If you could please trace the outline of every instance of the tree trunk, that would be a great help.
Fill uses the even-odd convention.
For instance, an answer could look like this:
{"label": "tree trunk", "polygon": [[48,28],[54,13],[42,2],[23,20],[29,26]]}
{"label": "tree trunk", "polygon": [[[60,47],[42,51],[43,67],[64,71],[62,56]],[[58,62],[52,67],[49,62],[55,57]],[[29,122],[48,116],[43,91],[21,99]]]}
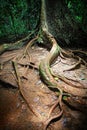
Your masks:
{"label": "tree trunk", "polygon": [[[3,76],[3,68],[6,67],[7,63],[9,63],[11,68],[12,72],[11,71],[14,81],[14,86],[15,86],[19,87],[20,93],[35,117],[32,120],[36,126],[37,120],[35,123],[34,120],[35,118],[42,123],[43,123],[44,127],[40,126],[43,130],[47,130],[48,127],[53,120],[58,121],[62,118],[64,118],[63,114],[65,114],[67,110],[65,107],[66,106],[70,107],[70,109],[78,110],[82,112],[87,108],[87,86],[83,85],[79,80],[75,80],[64,75],[66,71],[73,71],[79,67],[80,70],[81,64],[83,68],[87,68],[87,64],[85,60],[79,55],[75,55],[75,53],[79,53],[83,55],[87,56],[87,53],[82,51],[83,50],[77,51],[79,50],[65,50],[59,45],[63,46],[67,45],[71,45],[74,40],[74,36],[77,31],[77,38],[79,38],[80,34],[78,34],[78,33],[80,26],[76,24],[71,15],[66,5],[64,0],[60,1],[56,0],[55,1],[45,0],[41,0],[41,10],[39,31],[34,33],[35,37],[31,39],[20,54],[19,54],[12,58],[10,64],[3,53],[5,51],[6,51],[14,49],[19,49],[21,45],[22,47],[27,39],[28,40],[30,39],[29,35],[25,38],[19,41],[18,41],[12,45],[3,44],[0,49],[1,57],[0,65],[2,72],[0,73],[1,79]],[[31,76],[29,72],[30,67],[35,69],[39,72],[38,75],[39,78],[42,82],[41,83],[57,97],[57,99],[54,103],[50,105],[51,104],[46,104],[47,110],[46,108],[44,112],[43,103],[39,104],[40,102],[35,106],[38,108],[32,107],[36,104],[34,103],[33,105],[30,103],[31,98],[35,95],[32,95],[33,91],[34,91],[36,95],[42,96],[43,99],[44,94],[50,95],[50,93],[49,92],[45,93],[45,91],[41,92],[39,88],[37,91],[36,84],[35,82],[33,89],[29,86],[28,86],[30,82],[29,77],[30,76]],[[49,48],[48,47],[49,52],[47,53],[46,57],[42,58],[38,66],[34,67],[35,65],[36,64],[31,61],[31,55],[29,55],[29,51],[30,47],[36,42],[39,45],[44,45],[48,44]],[[68,64],[67,61],[70,60],[75,59],[74,64],[72,64],[71,68],[64,70],[62,75],[58,72],[56,75],[52,70],[52,66],[51,68],[52,63],[56,60],[57,57],[60,63],[62,63],[62,66],[66,66]],[[57,108],[57,113],[52,115],[52,112],[56,110],[54,109]],[[4,72],[5,74],[6,70],[8,74],[8,66]],[[12,85],[12,81],[11,81],[6,82]],[[4,57],[6,61],[2,62]],[[46,102],[46,100],[42,99],[44,100],[41,101]],[[60,69],[59,65],[57,69]],[[21,71],[25,71],[23,72],[21,74]],[[49,106],[51,106],[49,111]],[[81,33],[82,35],[82,31],[81,29]],[[38,100],[38,98],[34,100]],[[14,78],[15,76],[16,80]],[[57,130],[57,128],[54,129]],[[28,63],[27,61],[28,58]]]}
{"label": "tree trunk", "polygon": [[72,47],[76,47],[80,48],[82,45],[82,47],[86,47],[87,39],[87,32],[84,32],[83,28],[82,30],[82,25],[76,21],[75,20],[72,14],[69,9],[68,9],[66,4],[65,1],[66,0],[59,1],[61,0],[57,0],[53,1],[47,0],[46,3],[46,10],[47,22],[49,27],[49,31],[54,35],[57,40],[59,44],[59,45],[64,46]]}

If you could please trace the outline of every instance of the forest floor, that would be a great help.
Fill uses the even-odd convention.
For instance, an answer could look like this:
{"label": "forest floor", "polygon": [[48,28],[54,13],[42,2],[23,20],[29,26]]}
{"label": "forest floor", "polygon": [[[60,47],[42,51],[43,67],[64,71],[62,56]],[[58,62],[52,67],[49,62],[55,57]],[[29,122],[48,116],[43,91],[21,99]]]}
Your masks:
{"label": "forest floor", "polygon": [[[16,50],[3,53],[0,57],[1,68],[0,73],[0,130],[43,130],[43,127],[47,119],[48,119],[48,115],[50,110],[57,100],[57,98],[56,94],[52,91],[44,84],[40,78],[38,68],[41,60],[47,56],[48,52],[48,51],[45,47],[37,46],[39,45],[35,45],[28,50],[28,55],[21,57],[22,52],[23,54],[24,48],[17,50]],[[48,127],[47,129],[50,130],[87,130],[87,99],[83,99],[83,100],[77,109],[71,106],[65,102],[63,102],[63,116],[59,119],[54,120]],[[69,58],[64,59],[59,56],[58,56],[56,60],[51,66],[51,68],[55,74],[59,74],[73,80],[69,80],[69,82],[73,82],[73,85],[77,83],[72,81],[77,80],[87,88],[87,68],[82,64],[78,65],[75,69],[68,70],[68,69],[72,68],[75,63],[77,63],[77,59]],[[58,114],[60,110],[59,107],[56,107],[50,116],[52,117]],[[68,84],[58,79],[58,83],[61,85],[66,85],[64,86],[68,87]],[[16,58],[17,62],[14,67],[14,62],[12,63]],[[74,101],[75,100],[79,103],[78,97],[75,97]],[[19,78],[20,76],[20,80],[19,82]]]}

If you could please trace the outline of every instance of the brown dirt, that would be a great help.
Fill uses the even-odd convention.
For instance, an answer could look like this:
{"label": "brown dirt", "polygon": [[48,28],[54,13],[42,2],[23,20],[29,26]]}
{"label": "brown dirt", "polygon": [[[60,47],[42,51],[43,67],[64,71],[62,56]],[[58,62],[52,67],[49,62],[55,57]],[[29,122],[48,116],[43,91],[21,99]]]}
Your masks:
{"label": "brown dirt", "polygon": [[[44,84],[40,78],[38,69],[40,61],[48,54],[48,50],[46,48],[40,47],[36,45],[29,49],[29,56],[27,55],[21,58],[21,55],[24,49],[6,52],[1,55],[0,58],[0,63],[2,64],[0,72],[0,130],[43,130],[45,124],[48,118],[49,112],[53,105],[57,100],[56,94],[52,91]],[[64,112],[62,118],[52,121],[50,125],[49,125],[47,129],[50,130],[86,130],[87,128],[86,122],[87,116],[86,118],[87,108],[87,99],[83,99],[79,100],[78,97],[72,97],[73,103],[76,102],[77,106],[76,105],[71,106],[72,102],[71,99],[67,99],[69,100],[69,104],[66,104],[66,102],[63,103],[63,108]],[[58,57],[54,64],[51,67],[51,68],[55,74],[59,74],[73,80],[78,80],[86,89],[87,87],[87,69],[84,65],[80,64],[81,65],[74,69],[76,70],[67,71],[63,71],[72,67],[75,62],[76,64],[77,60],[72,58],[61,59],[61,57]],[[59,107],[56,107],[53,111],[50,117],[57,115],[60,111]],[[15,76],[15,70],[12,61],[16,56],[17,64],[17,73]],[[59,84],[64,85],[67,87],[69,85],[59,79],[58,82]],[[17,78],[18,75],[20,78],[20,85]],[[72,81],[73,83],[78,85],[80,84]],[[20,58],[17,57],[19,56]],[[71,82],[70,80],[68,81]],[[71,100],[71,105],[70,103]]]}

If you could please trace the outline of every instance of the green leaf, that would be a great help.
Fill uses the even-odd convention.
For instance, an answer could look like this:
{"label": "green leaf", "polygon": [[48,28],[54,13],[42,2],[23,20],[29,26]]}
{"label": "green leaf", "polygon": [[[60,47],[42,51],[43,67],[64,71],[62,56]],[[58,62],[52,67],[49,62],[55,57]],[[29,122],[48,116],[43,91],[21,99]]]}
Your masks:
{"label": "green leaf", "polygon": [[38,43],[43,43],[43,41],[41,37],[38,38]]}
{"label": "green leaf", "polygon": [[67,100],[67,96],[63,96],[63,100]]}

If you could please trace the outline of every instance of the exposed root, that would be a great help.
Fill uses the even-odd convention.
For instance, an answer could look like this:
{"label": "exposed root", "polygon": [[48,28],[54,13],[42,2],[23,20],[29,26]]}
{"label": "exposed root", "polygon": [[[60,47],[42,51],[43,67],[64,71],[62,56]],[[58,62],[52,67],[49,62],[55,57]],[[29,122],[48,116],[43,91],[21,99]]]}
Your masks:
{"label": "exposed root", "polygon": [[[52,120],[57,119],[58,119],[62,116],[63,112],[61,98],[62,100],[62,95],[60,95],[57,101],[52,107],[49,112],[48,118],[44,123],[44,127],[45,125],[44,130],[46,130]],[[55,108],[59,103],[60,111],[57,115],[56,115],[52,117],[50,117],[51,114]]]}
{"label": "exposed root", "polygon": [[[60,57],[66,60],[66,58],[73,58],[78,60],[79,61],[70,68],[66,70],[63,71],[68,71],[76,69],[80,64],[84,64],[86,67],[87,65],[86,61],[83,61],[85,60],[80,57],[73,54],[76,52],[81,53],[82,53],[87,56],[87,53],[82,51],[74,50],[70,50],[70,52],[67,52],[62,49],[61,49],[60,53]],[[65,62],[65,64],[66,64],[66,63]]]}
{"label": "exposed root", "polygon": [[31,107],[27,101],[27,98],[26,100],[24,93],[23,95],[22,88],[21,90],[22,84],[20,78],[20,76],[18,72],[17,66],[17,62],[16,61],[12,61],[14,70],[16,75],[17,81],[19,87],[19,91],[23,98],[27,104],[29,108],[36,117],[38,115],[33,111],[33,107],[32,109]]}
{"label": "exposed root", "polygon": [[71,96],[67,97],[64,101],[67,105],[76,110],[83,111],[81,112],[87,111],[87,101],[86,100],[79,97],[76,97]]}
{"label": "exposed root", "polygon": [[[86,88],[83,84],[76,80],[71,79],[63,76],[61,76],[58,74],[59,75],[53,74],[53,71],[52,74],[55,78],[56,76],[58,80],[59,79],[63,81],[64,82],[69,85],[77,88],[81,88],[86,89]],[[73,82],[73,83],[72,84],[72,82]],[[77,84],[79,85],[76,85]]]}
{"label": "exposed root", "polygon": [[75,58],[75,56],[76,58],[75,53],[84,54],[82,55],[87,56],[87,52],[85,52],[81,50],[70,50],[70,48],[68,52],[64,50],[61,48],[61,51],[60,56],[65,59],[66,58]]}
{"label": "exposed root", "polygon": [[44,130],[47,130],[48,125],[49,127],[50,122],[54,120],[54,119],[58,119],[61,118],[62,114],[63,114],[63,110],[62,109],[59,113],[59,114],[49,118],[49,119],[44,122]]}
{"label": "exposed root", "polygon": [[60,110],[62,110],[62,91],[61,93],[58,98],[58,99],[54,105],[52,107],[49,112],[49,116],[48,116],[49,118],[52,112],[59,103]]}
{"label": "exposed root", "polygon": [[45,124],[45,130],[49,124],[52,120],[61,116],[63,111],[61,105],[63,92],[66,92],[68,94],[75,95],[73,96],[87,97],[87,89],[81,88],[82,86],[83,85],[79,83],[79,86],[77,86],[64,77],[62,77],[58,75],[58,78],[68,84],[68,87],[64,85],[59,85],[59,84],[54,78],[51,71],[50,67],[51,63],[55,60],[55,58],[59,56],[64,59],[69,58],[74,58],[78,60],[78,62],[72,66],[72,67],[67,70],[67,71],[75,69],[82,63],[82,59],[80,57],[73,55],[75,54],[71,51],[72,52],[67,52],[61,49],[57,43],[55,39],[48,31],[46,20],[46,17],[44,11],[45,13],[45,2],[46,1],[42,0],[42,7],[41,16],[43,17],[41,17],[43,21],[41,21],[41,25],[42,25],[41,27],[43,35],[44,36],[46,37],[52,46],[52,47],[49,53],[46,58],[41,61],[39,69],[42,80],[43,78],[44,83],[48,85],[49,88],[52,88],[52,90],[55,88],[57,88],[60,94],[61,95],[57,98],[59,98],[56,104],[54,104],[54,105],[51,109],[49,113],[49,115],[50,115],[56,106],[57,105],[61,106],[61,110],[59,114],[58,115],[47,119],[46,123]]}
{"label": "exposed root", "polygon": [[[64,78],[60,78],[69,84],[68,87],[64,86],[64,85],[62,86],[58,85],[58,84],[54,79],[51,73],[50,69],[50,65],[52,62],[56,57],[57,56],[59,55],[61,50],[60,51],[60,47],[57,45],[56,41],[50,33],[46,31],[48,30],[44,29],[43,30],[44,32],[46,37],[47,37],[49,42],[54,45],[52,47],[52,48],[50,52],[46,58],[44,59],[43,60],[40,65],[40,66],[39,70],[43,80],[48,86],[52,88],[56,88],[59,89],[60,92],[60,89],[65,92],[71,94],[75,96],[79,96],[83,97],[87,96],[87,89],[79,88],[81,89],[71,86],[71,84]],[[81,62],[80,59],[78,64]],[[75,64],[74,69],[76,66]]]}
{"label": "exposed root", "polygon": [[26,54],[27,56],[28,54],[29,62],[31,62],[31,59],[29,53],[29,49],[28,51],[29,47],[31,47],[34,43],[36,40],[37,42],[38,36],[37,36],[30,41],[29,42],[26,47],[21,56],[19,59],[20,60],[22,60],[25,56],[26,58]]}
{"label": "exposed root", "polygon": [[75,58],[78,57],[78,59],[79,59],[77,63],[75,64],[70,68],[66,70],[62,70],[65,71],[70,71],[76,69],[79,65],[80,67],[80,63],[81,64],[83,60],[79,57],[77,56],[75,56]]}
{"label": "exposed root", "polygon": [[69,51],[69,52],[66,51],[61,48],[61,49],[60,55],[63,59],[70,58],[74,57],[74,54],[73,53]]}
{"label": "exposed root", "polygon": [[[74,55],[75,51],[77,53],[77,51],[74,50],[74,51],[68,52],[64,51],[58,44],[54,37],[50,33],[48,30],[45,13],[45,5],[44,0],[42,0],[42,4],[41,19],[41,32],[43,36],[44,37],[48,40],[52,47],[49,53],[46,58],[42,60],[40,64],[39,69],[38,68],[35,64],[31,62],[31,58],[29,54],[29,48],[33,45],[35,41],[37,41],[39,36],[38,35],[29,42],[26,47],[24,51],[21,56],[16,57],[15,61],[14,59],[13,62],[13,66],[17,80],[17,81],[19,88],[20,93],[23,97],[27,104],[29,108],[36,117],[37,115],[33,110],[29,104],[26,97],[25,96],[22,89],[22,85],[20,77],[17,66],[19,63],[22,66],[26,66],[26,71],[24,75],[22,76],[27,79],[26,75],[28,68],[28,67],[32,67],[39,70],[41,78],[46,85],[54,91],[55,87],[59,93],[58,99],[57,101],[52,107],[49,112],[47,120],[44,122],[45,128],[44,126],[44,130],[46,130],[52,120],[53,121],[55,119],[60,119],[63,113],[62,102],[63,96],[65,92],[67,94],[65,95],[70,95],[70,97],[74,96],[75,97],[82,97],[80,98],[86,97],[87,99],[87,88],[85,88],[83,84],[82,84],[78,81],[74,81],[74,80],[67,78],[63,76],[53,74],[50,68],[51,65],[54,60],[59,56],[64,59],[70,58],[74,58],[78,60],[79,61],[70,68],[63,71],[70,71],[76,69],[79,65],[83,63],[83,64],[87,65],[87,64],[83,59],[78,56],[76,56]],[[14,49],[18,46],[17,45],[20,42],[16,43],[15,42],[15,46],[13,48],[8,46],[5,50],[4,47],[3,45],[0,49],[0,53],[2,53],[6,50]],[[51,117],[53,111],[57,105],[59,106],[60,110],[60,112],[56,115],[52,117],[52,115]],[[56,81],[54,77],[57,77],[61,80],[67,84],[67,86],[63,85],[61,85]],[[19,62],[22,61],[24,57],[25,57],[28,56],[28,64],[25,64]],[[87,55],[87,54],[81,51],[78,51],[80,52],[86,55]],[[69,101],[69,99],[68,97],[66,101]],[[79,85],[75,85],[76,82]],[[71,82],[73,81],[73,83]],[[73,105],[72,103],[71,105]]]}
{"label": "exposed root", "polygon": [[25,45],[25,44],[30,38],[37,30],[39,28],[36,28],[36,29],[29,34],[29,35],[22,39],[17,41],[18,42],[12,43],[8,43],[10,44],[5,43],[1,45],[0,46],[0,54],[1,54],[6,51],[19,49],[20,48]]}
{"label": "exposed root", "polygon": [[73,53],[80,53],[86,56],[87,56],[87,52],[85,52],[81,50],[72,50]]}

